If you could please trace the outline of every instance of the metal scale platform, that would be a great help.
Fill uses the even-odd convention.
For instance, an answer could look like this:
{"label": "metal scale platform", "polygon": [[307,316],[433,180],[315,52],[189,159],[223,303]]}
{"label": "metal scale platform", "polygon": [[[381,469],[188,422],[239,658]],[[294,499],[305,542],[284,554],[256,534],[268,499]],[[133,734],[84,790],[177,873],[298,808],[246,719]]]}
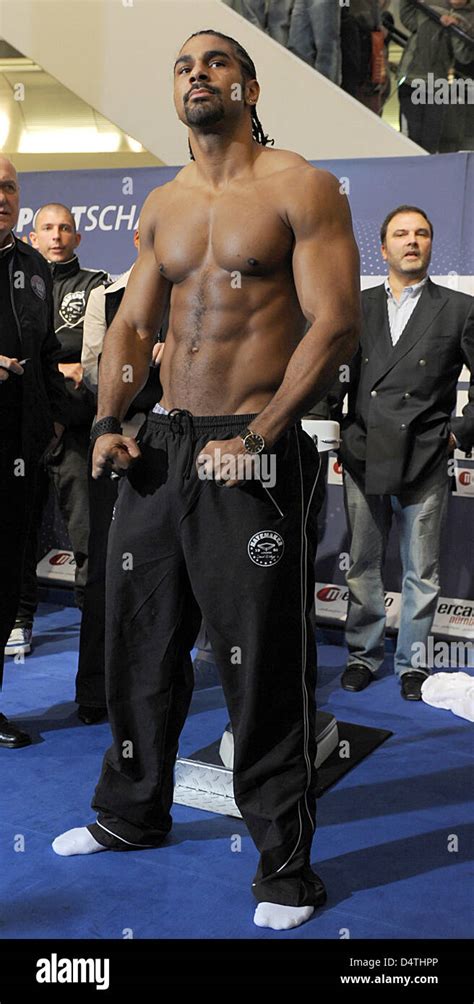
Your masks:
{"label": "metal scale platform", "polygon": [[[217,813],[241,818],[241,814],[235,803],[233,791],[233,735],[228,725],[221,739],[198,751],[188,758],[178,758],[175,770],[174,802]],[[325,712],[317,712],[316,717],[317,749],[316,764],[317,768],[329,757],[338,744],[339,738],[337,722],[333,716]]]}

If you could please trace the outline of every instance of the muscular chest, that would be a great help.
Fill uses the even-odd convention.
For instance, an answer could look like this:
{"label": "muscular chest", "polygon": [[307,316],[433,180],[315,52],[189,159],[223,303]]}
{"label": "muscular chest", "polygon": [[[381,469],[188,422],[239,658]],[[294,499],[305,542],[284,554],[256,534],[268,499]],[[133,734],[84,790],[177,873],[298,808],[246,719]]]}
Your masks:
{"label": "muscular chest", "polygon": [[160,226],[155,238],[155,254],[162,271],[171,282],[178,284],[204,267],[231,273],[240,272],[243,276],[275,274],[289,259],[293,243],[293,235],[278,214],[275,206],[244,194],[240,197],[234,196],[207,197],[200,194],[198,198],[174,199],[160,218]]}

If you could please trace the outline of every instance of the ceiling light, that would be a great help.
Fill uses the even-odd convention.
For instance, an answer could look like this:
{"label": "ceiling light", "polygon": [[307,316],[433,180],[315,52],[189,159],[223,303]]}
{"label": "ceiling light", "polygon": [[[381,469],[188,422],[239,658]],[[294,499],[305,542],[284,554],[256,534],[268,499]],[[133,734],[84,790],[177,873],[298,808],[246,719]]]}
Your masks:
{"label": "ceiling light", "polygon": [[126,139],[131,150],[136,153],[144,152],[144,148],[140,142],[127,135],[126,134]]}
{"label": "ceiling light", "polygon": [[18,147],[18,153],[86,153],[115,152],[119,148],[121,140],[120,134],[117,130],[99,131],[92,127],[76,127],[78,128],[50,129],[26,129],[22,132]]}

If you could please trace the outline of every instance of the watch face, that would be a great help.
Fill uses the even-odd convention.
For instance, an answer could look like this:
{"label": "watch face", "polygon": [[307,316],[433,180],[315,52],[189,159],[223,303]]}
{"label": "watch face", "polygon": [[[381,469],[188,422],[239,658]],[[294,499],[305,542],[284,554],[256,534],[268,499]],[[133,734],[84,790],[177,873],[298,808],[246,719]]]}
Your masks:
{"label": "watch face", "polygon": [[263,437],[258,434],[254,433],[249,433],[245,438],[244,442],[246,450],[251,453],[257,453],[261,452],[264,448],[265,444]]}

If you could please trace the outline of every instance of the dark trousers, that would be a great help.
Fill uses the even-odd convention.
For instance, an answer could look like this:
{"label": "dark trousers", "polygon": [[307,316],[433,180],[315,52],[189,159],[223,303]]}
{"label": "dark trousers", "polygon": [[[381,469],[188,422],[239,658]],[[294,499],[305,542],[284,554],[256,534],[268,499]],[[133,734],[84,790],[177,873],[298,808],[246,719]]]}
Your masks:
{"label": "dark trousers", "polygon": [[72,426],[66,429],[55,452],[48,457],[47,467],[51,482],[56,492],[61,513],[66,524],[76,564],[75,583],[75,593],[77,605],[82,608],[84,591],[87,578],[87,567],[89,524],[88,467],[90,426]]}
{"label": "dark trousers", "polygon": [[90,520],[88,554],[88,575],[84,595],[80,637],[78,670],[76,678],[76,699],[77,704],[103,708],[106,704],[105,681],[105,576],[108,534],[114,507],[117,499],[118,481],[105,476],[94,481],[89,470],[89,506]]}
{"label": "dark trousers", "polygon": [[37,469],[37,473],[34,496],[31,501],[30,518],[30,525],[25,547],[20,597],[15,621],[15,625],[19,627],[31,627],[33,623],[38,604],[38,582],[37,578],[38,546],[38,541],[42,520],[48,497],[49,489],[49,479],[43,465],[41,463]]}
{"label": "dark trousers", "polygon": [[437,153],[439,150],[444,121],[445,109],[444,105],[430,104],[412,104],[413,88],[408,84],[402,84],[399,88],[400,118],[400,126],[403,133],[408,134],[409,138],[431,153]]}
{"label": "dark trousers", "polygon": [[322,886],[310,867],[310,852],[315,823],[315,715],[316,651],[311,619],[314,597],[314,563],[318,520],[313,499],[320,465],[317,449],[299,425],[292,428],[276,443],[277,482],[268,490],[256,479],[229,489],[198,477],[194,460],[207,441],[231,439],[256,416],[192,417],[186,411],[168,416],[150,414],[139,438],[142,458],[122,482],[109,535],[106,608],[106,683],[109,714],[114,742],[107,752],[92,803],[99,817],[89,828],[100,844],[118,850],[159,846],[172,826],[173,772],[179,739],[193,692],[193,672],[190,653],[203,616],[219,670],[234,734],[234,791],[236,801],[261,856],[252,889],[257,900],[299,906],[319,903]]}
{"label": "dark trousers", "polygon": [[14,624],[20,593],[24,550],[28,528],[28,515],[27,502],[31,494],[31,472],[27,462],[23,474],[19,473],[18,461],[23,456],[20,436],[15,427],[2,422],[0,441],[0,525],[1,529],[0,554],[0,686],[3,678],[4,648]]}

